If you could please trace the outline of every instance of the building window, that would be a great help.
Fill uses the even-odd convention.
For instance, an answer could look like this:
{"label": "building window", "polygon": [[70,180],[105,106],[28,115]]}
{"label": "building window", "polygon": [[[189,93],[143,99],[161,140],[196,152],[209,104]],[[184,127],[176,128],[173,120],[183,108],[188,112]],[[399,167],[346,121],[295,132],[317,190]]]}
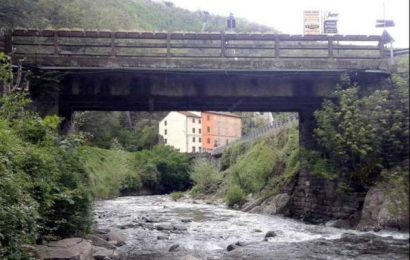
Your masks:
{"label": "building window", "polygon": [[201,143],[202,141],[201,137],[200,139],[199,137],[198,142]]}
{"label": "building window", "polygon": [[192,142],[195,142],[195,137],[193,137],[192,140]]}
{"label": "building window", "polygon": [[218,143],[216,139],[214,142],[214,147],[217,147],[218,145]]}
{"label": "building window", "polygon": [[226,140],[226,145],[230,144],[229,143],[229,140],[227,138]]}
{"label": "building window", "polygon": [[195,119],[193,117],[192,122],[193,123],[195,123]]}
{"label": "building window", "polygon": [[202,130],[201,132],[201,129],[198,129],[198,133],[201,134]]}
{"label": "building window", "polygon": [[209,121],[210,120],[210,116],[208,114],[207,116],[207,120]]}
{"label": "building window", "polygon": [[210,138],[207,138],[207,143],[210,144]]}
{"label": "building window", "polygon": [[193,146],[192,148],[192,152],[195,153],[196,151],[196,147]]}
{"label": "building window", "polygon": [[195,133],[195,128],[192,128],[192,133]]}
{"label": "building window", "polygon": [[167,126],[167,121],[164,121],[164,125]]}
{"label": "building window", "polygon": [[210,133],[210,127],[208,125],[207,129],[207,132]]}
{"label": "building window", "polygon": [[167,139],[164,139],[164,143],[167,144]]}
{"label": "building window", "polygon": [[199,123],[201,124],[201,119],[199,119]]}
{"label": "building window", "polygon": [[167,135],[167,129],[164,130],[164,135]]}
{"label": "building window", "polygon": [[198,151],[201,152],[202,152],[202,148],[200,147],[198,147]]}

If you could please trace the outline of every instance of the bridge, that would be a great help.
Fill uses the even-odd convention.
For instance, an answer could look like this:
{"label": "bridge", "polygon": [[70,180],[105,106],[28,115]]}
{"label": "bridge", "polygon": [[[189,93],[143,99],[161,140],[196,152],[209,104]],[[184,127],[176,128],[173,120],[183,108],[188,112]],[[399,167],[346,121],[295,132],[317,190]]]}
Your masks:
{"label": "bridge", "polygon": [[[0,50],[11,56],[15,65],[22,61],[24,66],[37,74],[52,71],[60,72],[64,75],[54,96],[54,102],[48,102],[53,109],[69,121],[73,111],[92,110],[123,110],[146,111],[191,110],[240,111],[290,111],[299,112],[301,133],[307,139],[311,138],[313,126],[312,120],[313,112],[334,89],[342,74],[347,73],[366,90],[389,76],[388,52],[382,36],[350,35],[305,35],[221,33],[191,33],[84,31],[79,30],[25,30],[15,30],[0,37]],[[31,90],[34,97],[39,97],[44,92],[41,84]]]}

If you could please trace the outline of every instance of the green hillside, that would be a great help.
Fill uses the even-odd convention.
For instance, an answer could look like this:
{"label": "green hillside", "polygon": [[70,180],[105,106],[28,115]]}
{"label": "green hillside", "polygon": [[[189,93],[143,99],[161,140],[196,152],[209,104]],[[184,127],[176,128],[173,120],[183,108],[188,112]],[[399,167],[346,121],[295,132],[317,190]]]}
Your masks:
{"label": "green hillside", "polygon": [[[204,11],[191,12],[175,6],[169,2],[160,3],[147,0],[41,0],[34,1],[32,0],[2,0],[0,3],[0,23],[8,27],[53,28],[74,28],[97,29],[155,31],[191,31],[195,32],[206,31],[220,31],[226,29],[226,17],[212,15]],[[237,19],[237,31],[244,32],[274,32],[273,28],[252,23],[243,19]]]}

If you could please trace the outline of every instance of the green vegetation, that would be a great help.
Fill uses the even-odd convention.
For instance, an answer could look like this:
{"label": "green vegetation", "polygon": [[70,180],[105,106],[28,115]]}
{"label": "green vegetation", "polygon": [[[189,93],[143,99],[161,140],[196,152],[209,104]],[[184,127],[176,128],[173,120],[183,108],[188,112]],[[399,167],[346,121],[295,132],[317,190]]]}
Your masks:
{"label": "green vegetation", "polygon": [[150,150],[146,150],[135,153],[133,160],[134,168],[141,177],[142,185],[156,194],[164,194],[176,191],[184,191],[191,187],[191,182],[189,178],[189,172],[188,174],[189,166],[187,155],[182,154],[168,146],[157,146]]}
{"label": "green vegetation", "polygon": [[200,194],[206,194],[204,195],[215,193],[217,190],[218,186],[222,180],[222,175],[218,171],[216,167],[204,159],[198,159],[194,161],[192,167],[191,165],[190,177],[195,185],[190,194],[194,197],[198,196]]}
{"label": "green vegetation", "polygon": [[165,116],[162,112],[155,113],[137,112],[82,112],[76,114],[74,118],[74,124],[77,131],[84,134],[87,138],[88,143],[101,148],[108,149],[115,147],[121,149],[132,152],[146,149],[150,149],[158,143],[158,121]]}
{"label": "green vegetation", "polygon": [[79,161],[78,145],[82,140],[73,135],[61,140],[57,135],[57,128],[60,120],[56,117],[48,117],[43,120],[26,108],[30,102],[23,94],[11,93],[0,99],[0,232],[0,259],[21,259],[25,257],[21,249],[21,245],[38,241],[83,235],[89,231],[91,223],[91,197],[87,189],[88,178]]}
{"label": "green vegetation", "polygon": [[[281,132],[280,134],[263,139],[256,142],[250,147],[248,151],[237,159],[236,163],[229,168],[224,173],[227,178],[227,183],[228,187],[237,185],[246,194],[252,194],[265,193],[272,194],[280,192],[280,189],[286,185],[292,179],[299,169],[299,149],[298,132],[296,128],[291,128]],[[237,149],[233,147],[231,149]]]}
{"label": "green vegetation", "polygon": [[280,193],[286,185],[293,181],[300,168],[299,157],[299,136],[297,128],[290,128],[281,132],[277,135],[266,137],[255,142],[248,148],[243,144],[237,144],[230,147],[225,151],[222,157],[219,171],[211,164],[204,160],[196,160],[191,168],[191,178],[195,185],[190,194],[195,197],[213,194],[224,196],[228,206],[241,205],[245,202],[245,197],[251,194],[259,196],[271,196]]}
{"label": "green vegetation", "polygon": [[[217,31],[225,30],[226,26],[226,17],[211,15],[207,12],[200,11],[196,12],[192,12],[176,7],[171,3],[158,3],[147,0],[62,0],[58,1],[50,0],[40,0],[36,1],[28,0],[3,0],[0,4],[0,24],[9,27],[52,28],[73,28],[96,29],[108,29],[115,30],[124,29],[128,30],[157,31]],[[237,19],[237,26],[238,31],[255,31],[259,32],[274,31],[273,29],[268,27],[251,23],[243,19]]]}
{"label": "green vegetation", "polygon": [[177,201],[182,198],[184,197],[184,193],[182,192],[174,192],[170,194],[170,196],[173,201]]}
{"label": "green vegetation", "polygon": [[358,85],[347,80],[339,88],[334,94],[337,101],[327,101],[323,104],[323,108],[315,113],[318,127],[315,131],[318,142],[325,152],[324,158],[332,169],[331,172],[338,172],[348,183],[366,187],[372,184],[380,176],[380,172],[384,169],[389,169],[400,164],[409,157],[409,114],[408,61],[407,64],[407,74],[393,76],[393,85],[385,90],[377,90],[367,96],[362,96]]}
{"label": "green vegetation", "polygon": [[229,186],[225,197],[227,204],[229,207],[233,207],[236,205],[241,206],[245,201],[245,193],[238,184],[234,184],[230,186]]}
{"label": "green vegetation", "polygon": [[133,153],[120,150],[110,150],[93,147],[85,146],[80,149],[80,157],[86,171],[90,177],[90,184],[92,192],[95,198],[100,199],[107,199],[116,197],[122,195],[137,194],[146,192],[156,194],[161,194],[170,193],[174,191],[183,191],[189,188],[191,185],[188,174],[188,160],[186,156],[181,154],[169,147],[161,146],[157,146],[150,150],[145,150]]}
{"label": "green vegetation", "polygon": [[95,198],[104,199],[113,198],[118,196],[122,193],[126,193],[128,191],[138,191],[141,189],[142,185],[140,176],[135,172],[132,161],[133,157],[132,153],[119,150],[109,150],[85,146],[80,149],[81,161],[90,178],[90,184],[92,192]]}

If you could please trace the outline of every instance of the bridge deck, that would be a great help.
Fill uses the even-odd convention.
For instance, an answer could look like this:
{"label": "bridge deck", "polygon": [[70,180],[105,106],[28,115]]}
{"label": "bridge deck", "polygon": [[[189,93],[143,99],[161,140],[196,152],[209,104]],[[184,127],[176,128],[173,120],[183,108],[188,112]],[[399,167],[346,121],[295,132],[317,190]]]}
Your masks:
{"label": "bridge deck", "polygon": [[0,51],[11,53],[14,61],[25,57],[25,64],[45,69],[110,69],[187,70],[309,70],[315,69],[322,70],[383,70],[387,68],[384,45],[380,36],[352,35],[309,35],[259,34],[211,33],[169,33],[135,32],[86,31],[64,30],[15,30],[10,34],[2,36],[0,42]]}

